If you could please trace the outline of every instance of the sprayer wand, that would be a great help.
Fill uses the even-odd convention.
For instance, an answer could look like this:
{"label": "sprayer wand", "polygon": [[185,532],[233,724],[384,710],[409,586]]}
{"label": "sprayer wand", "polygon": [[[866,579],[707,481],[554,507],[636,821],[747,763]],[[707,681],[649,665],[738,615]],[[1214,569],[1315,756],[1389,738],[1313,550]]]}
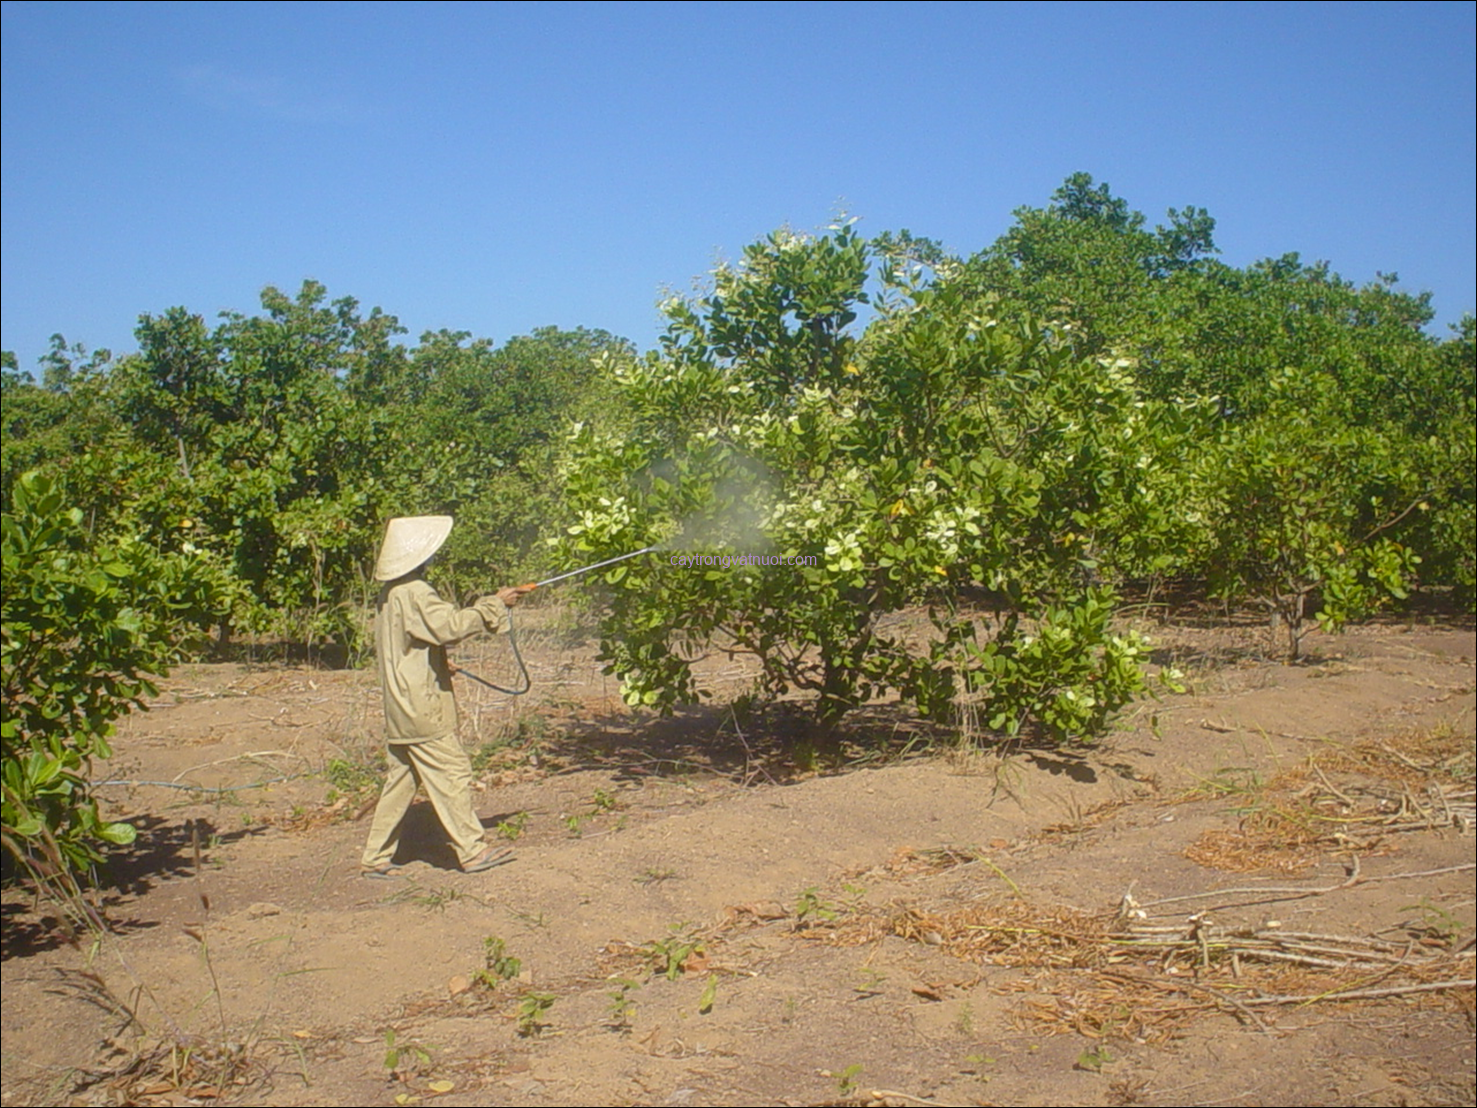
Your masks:
{"label": "sprayer wand", "polygon": [[[522,687],[516,690],[499,686],[465,669],[451,664],[452,673],[462,675],[500,693],[515,696],[524,695],[531,687],[531,678],[518,646],[510,610],[508,616],[508,628],[509,642],[521,673]],[[570,571],[528,585],[524,588],[532,589],[550,585],[657,550],[657,546],[653,545]]]}
{"label": "sprayer wand", "polygon": [[658,546],[652,545],[633,552],[621,555],[554,576],[534,583],[532,587],[536,588],[546,586],[642,555],[657,550]]}

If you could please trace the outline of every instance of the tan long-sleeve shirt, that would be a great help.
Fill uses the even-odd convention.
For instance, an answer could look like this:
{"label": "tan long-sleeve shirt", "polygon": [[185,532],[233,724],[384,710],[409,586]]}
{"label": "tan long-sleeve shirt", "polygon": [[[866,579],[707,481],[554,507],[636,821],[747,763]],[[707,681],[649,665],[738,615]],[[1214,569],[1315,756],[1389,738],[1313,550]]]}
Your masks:
{"label": "tan long-sleeve shirt", "polygon": [[506,631],[510,623],[506,606],[495,596],[482,597],[471,608],[459,609],[444,599],[422,578],[409,578],[391,582],[382,589],[377,603],[376,628],[379,673],[383,690],[387,740],[391,743],[414,743],[449,735],[455,732],[457,717],[450,670],[445,648],[485,629],[492,632]]}

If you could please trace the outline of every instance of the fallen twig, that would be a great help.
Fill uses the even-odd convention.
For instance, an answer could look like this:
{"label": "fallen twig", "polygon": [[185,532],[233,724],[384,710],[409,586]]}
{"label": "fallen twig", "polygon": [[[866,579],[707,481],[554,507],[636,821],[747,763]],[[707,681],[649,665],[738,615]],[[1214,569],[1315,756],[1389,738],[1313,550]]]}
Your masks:
{"label": "fallen twig", "polygon": [[181,771],[173,780],[177,781],[189,774],[211,767],[244,760],[265,759],[273,757],[295,758],[301,761],[307,761],[305,756],[288,751],[272,750],[249,752],[192,766]]}
{"label": "fallen twig", "polygon": [[1322,994],[1302,995],[1284,995],[1250,998],[1241,1003],[1261,1006],[1276,1004],[1310,1003],[1329,1000],[1375,999],[1408,994],[1477,987],[1477,979],[1459,979],[1374,989],[1364,989],[1344,991],[1330,991]]}
{"label": "fallen twig", "polygon": [[1252,904],[1266,903],[1275,900],[1297,899],[1340,891],[1362,884],[1441,875],[1477,869],[1477,864],[1471,863],[1422,871],[1411,871],[1387,875],[1363,876],[1359,871],[1357,855],[1353,861],[1353,871],[1349,877],[1340,883],[1324,887],[1308,888],[1268,886],[1260,887],[1239,887],[1188,894],[1143,903],[1139,907],[1146,909],[1163,905],[1226,896],[1272,894],[1264,899],[1248,902]]}

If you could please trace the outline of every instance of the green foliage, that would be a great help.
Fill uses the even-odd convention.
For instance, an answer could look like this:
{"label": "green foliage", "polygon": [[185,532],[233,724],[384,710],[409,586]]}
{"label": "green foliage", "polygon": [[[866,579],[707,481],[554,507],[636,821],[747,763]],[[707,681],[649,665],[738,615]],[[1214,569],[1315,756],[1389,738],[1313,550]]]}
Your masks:
{"label": "green foliage", "polygon": [[498,347],[460,332],[427,333],[412,353],[409,367],[417,387],[413,418],[404,429],[406,446],[421,467],[414,483],[427,504],[456,515],[458,524],[441,555],[443,575],[454,588],[486,587],[488,580],[536,575],[558,489],[554,459],[567,423],[600,412],[612,415],[610,393],[594,365],[607,352],[628,353],[630,345],[600,330],[561,331],[549,326]]}
{"label": "green foliage", "polygon": [[414,1040],[400,1042],[394,1029],[386,1029],[384,1036],[386,1045],[386,1052],[383,1062],[384,1067],[393,1077],[400,1068],[403,1062],[408,1058],[412,1066],[417,1072],[431,1064],[431,1055],[429,1049],[423,1044]]}
{"label": "green foliage", "polygon": [[119,362],[107,376],[107,400],[124,430],[122,440],[58,463],[67,469],[68,482],[90,510],[127,530],[144,532],[167,550],[188,542],[225,558],[241,585],[232,622],[250,629],[309,641],[357,638],[361,611],[370,594],[367,569],[383,518],[402,485],[392,470],[400,446],[394,412],[383,403],[393,383],[404,376],[404,352],[390,341],[401,328],[377,309],[364,318],[351,298],[325,306],[326,289],[308,281],[295,299],[269,287],[262,295],[264,316],[229,314],[213,329],[181,307],[139,320],[139,352]]}
{"label": "green foliage", "polygon": [[[1470,605],[1473,597],[1474,401],[1473,323],[1468,316],[1450,341],[1439,344],[1422,330],[1432,317],[1429,294],[1403,293],[1393,273],[1357,287],[1322,262],[1308,264],[1292,252],[1236,269],[1214,260],[1214,221],[1201,209],[1170,210],[1168,225],[1148,230],[1144,216],[1084,173],[1069,178],[1044,209],[1022,208],[1005,236],[961,266],[955,284],[1003,318],[1040,317],[1079,354],[1123,357],[1145,395],[1165,400],[1180,397],[1213,401],[1226,427],[1209,428],[1194,441],[1238,439],[1246,421],[1272,420],[1245,440],[1237,477],[1215,471],[1225,455],[1199,469],[1178,467],[1187,542],[1157,535],[1153,544],[1173,572],[1211,578],[1218,592],[1271,598],[1269,585],[1227,590],[1217,544],[1201,526],[1212,518],[1206,496],[1227,505],[1227,480],[1248,492],[1258,449],[1280,450],[1272,429],[1278,421],[1308,424],[1291,410],[1289,394],[1339,398],[1337,405],[1317,401],[1312,439],[1346,445],[1366,432],[1382,456],[1405,458],[1407,473],[1394,482],[1403,489],[1418,488],[1427,506],[1378,532],[1421,560],[1423,583],[1454,586]],[[1410,569],[1394,570],[1389,547],[1371,563],[1300,570],[1243,564],[1230,577],[1300,576],[1305,597],[1316,603],[1325,587],[1361,594],[1346,612],[1365,610],[1377,594],[1398,595]],[[1355,506],[1367,529],[1385,524],[1367,498],[1390,495],[1339,469],[1318,481],[1322,506],[1305,510],[1327,516],[1332,502]],[[1274,544],[1290,556],[1295,543],[1252,543],[1275,560]],[[1235,517],[1224,517],[1218,538],[1234,538]],[[1283,502],[1309,499],[1282,481]],[[1344,537],[1332,537],[1324,547],[1349,546]],[[1204,474],[1215,478],[1209,490],[1197,484]],[[1345,597],[1333,597],[1329,612],[1339,609]]]}
{"label": "green foliage", "polygon": [[[797,689],[813,693],[816,729],[823,736],[854,706],[893,689],[932,714],[948,711],[959,674],[995,655],[962,650],[979,632],[960,608],[964,593],[982,594],[1013,617],[998,626],[1009,637],[1026,622],[1048,621],[1053,644],[1069,633],[1090,661],[1079,673],[1029,675],[1049,663],[1042,651],[1002,642],[1019,672],[973,683],[997,699],[1004,718],[1032,718],[1063,737],[1084,738],[1144,686],[1137,667],[1143,644],[1105,634],[1112,601],[1094,581],[1170,568],[1191,539],[1166,462],[1208,417],[1207,407],[1146,399],[1122,361],[1080,358],[1037,326],[999,324],[960,288],[917,281],[889,260],[882,313],[860,340],[844,329],[864,302],[868,253],[848,225],[816,240],[782,233],[746,251],[743,267],[719,271],[712,294],[692,304],[671,301],[663,354],[611,366],[633,420],[617,434],[580,427],[567,465],[571,559],[594,560],[663,540],[675,554],[727,557],[727,564],[674,568],[672,556],[613,566],[603,657],[623,679],[627,702],[664,710],[702,695],[685,658],[716,639],[759,660],[759,692],[773,697]],[[927,604],[954,656],[916,651],[881,622],[889,612]],[[744,553],[787,559],[783,566],[735,564]]]}
{"label": "green foliage", "polygon": [[88,791],[91,759],[108,757],[113,721],[156,692],[153,679],[178,660],[193,634],[204,630],[220,614],[228,589],[220,568],[198,549],[163,555],[144,542],[129,539],[100,542],[85,528],[83,512],[69,505],[54,481],[36,472],[18,478],[0,532],[3,555],[3,831],[6,850],[31,870],[64,867],[82,871],[100,857],[94,842],[131,843],[134,831],[127,824],[103,822]]}
{"label": "green foliage", "polygon": [[496,824],[495,830],[498,836],[509,841],[515,841],[524,833],[531,814],[526,811],[519,811],[506,820],[500,821]]}
{"label": "green foliage", "polygon": [[716,1002],[718,979],[716,974],[710,973],[707,978],[698,1003],[698,1010],[700,1014],[710,1014]]}
{"label": "green foliage", "polygon": [[516,1025],[518,1035],[525,1038],[538,1037],[548,1026],[543,1017],[551,1010],[557,998],[554,994],[539,992],[529,992],[522,997],[517,1010]]}
{"label": "green foliage", "polygon": [[855,1095],[858,1089],[860,1075],[864,1068],[860,1063],[854,1063],[847,1066],[833,1074],[835,1079],[838,1092],[842,1099],[848,1099]]}
{"label": "green foliage", "polygon": [[1401,521],[1428,507],[1419,476],[1388,433],[1354,426],[1338,411],[1347,400],[1322,383],[1289,371],[1268,383],[1273,398],[1259,418],[1225,426],[1217,449],[1205,453],[1203,483],[1210,491],[1212,540],[1216,552],[1211,586],[1228,598],[1249,597],[1270,610],[1287,634],[1287,659],[1298,659],[1303,638],[1314,624],[1332,632],[1390,599],[1404,599],[1420,558],[1387,536]]}
{"label": "green foliage", "polygon": [[1145,217],[1084,173],[1070,176],[1045,209],[1019,208],[1014,224],[996,243],[967,262],[959,283],[974,296],[989,299],[1004,315],[1045,318],[1082,355],[1113,354],[1132,358],[1144,387],[1158,397],[1194,395],[1219,397],[1228,413],[1259,412],[1267,380],[1288,365],[1334,380],[1352,398],[1359,421],[1399,421],[1417,425],[1445,404],[1429,359],[1434,345],[1419,329],[1431,320],[1430,296],[1400,293],[1395,275],[1385,274],[1362,288],[1342,279],[1325,263],[1307,264],[1291,252],[1238,270],[1213,260],[1215,221],[1202,209],[1169,210],[1169,225],[1146,230]]}
{"label": "green foliage", "polygon": [[654,972],[663,975],[670,981],[675,981],[685,971],[689,959],[704,952],[704,944],[690,925],[684,923],[669,926],[669,938],[648,942],[643,949],[650,959]]}
{"label": "green foliage", "polygon": [[[964,693],[964,703],[983,702],[983,718],[988,728],[1014,737],[1029,720],[1035,720],[1058,741],[1102,733],[1115,712],[1134,699],[1152,691],[1143,673],[1149,650],[1147,639],[1133,632],[1114,633],[1110,626],[1114,610],[1110,592],[1090,589],[1076,604],[1048,608],[1028,627],[1012,614],[992,637],[985,638],[978,623],[955,623],[934,652],[943,673],[955,673]],[[1181,691],[1176,671],[1164,671],[1159,680],[1173,691]]]}
{"label": "green foliage", "polygon": [[1426,424],[1397,447],[1416,473],[1428,496],[1427,509],[1410,515],[1391,531],[1393,536],[1420,555],[1422,582],[1451,586],[1470,611],[1477,598],[1477,546],[1471,539],[1477,532],[1477,341],[1477,320],[1468,314],[1434,353],[1436,367],[1426,396]]}
{"label": "green foliage", "polygon": [[1100,1073],[1104,1066],[1116,1061],[1104,1044],[1083,1049],[1072,1068],[1089,1072]]}
{"label": "green foliage", "polygon": [[641,987],[641,983],[627,977],[617,975],[607,979],[612,988],[606,993],[609,1003],[606,1025],[610,1030],[624,1033],[630,1030],[636,1006],[631,994]]}
{"label": "green foliage", "polygon": [[140,317],[137,353],[115,361],[105,351],[91,356],[57,336],[43,366],[47,387],[37,387],[12,366],[5,379],[4,468],[6,488],[20,469],[39,466],[64,475],[69,495],[87,517],[119,536],[144,535],[162,550],[204,549],[224,560],[239,584],[228,626],[313,644],[328,641],[358,645],[374,589],[369,573],[384,519],[395,514],[454,513],[460,523],[441,559],[444,586],[480,588],[527,565],[552,515],[553,452],[568,418],[590,410],[612,411],[592,368],[594,354],[626,346],[603,332],[542,330],[499,347],[460,333],[428,333],[414,350],[395,342],[404,329],[377,308],[365,314],[351,297],[328,302],[326,289],[309,280],[294,298],[268,287],[258,316],[226,313],[214,327],[183,307]]}
{"label": "green foliage", "polygon": [[[36,386],[33,376],[11,368],[4,372],[3,408],[0,412],[0,488],[7,503],[16,479],[22,474],[51,462],[80,456],[95,444],[112,440],[119,430],[119,422],[108,407],[105,388],[112,356],[105,350],[89,357],[81,346],[68,347],[63,336],[53,335],[51,352],[42,359],[44,376],[66,380],[66,388]],[[14,355],[8,353],[8,365],[14,365]],[[79,366],[74,359],[86,358]]]}
{"label": "green foliage", "polygon": [[[816,237],[780,230],[717,271],[706,295],[668,299],[661,347],[643,356],[604,331],[544,328],[502,344],[443,329],[406,345],[396,318],[306,281],[295,296],[268,287],[257,314],[226,313],[213,323],[181,306],[139,318],[137,353],[118,358],[54,338],[34,377],[6,356],[0,465],[6,497],[26,470],[43,468],[99,547],[144,543],[168,564],[213,566],[230,612],[221,627],[315,643],[361,644],[374,551],[386,516],[450,511],[459,521],[435,572],[448,596],[542,573],[553,545],[571,566],[665,542],[667,555],[729,557],[730,564],[679,568],[659,556],[610,567],[601,654],[631,704],[666,711],[705,695],[688,659],[717,644],[758,660],[757,699],[801,693],[814,711],[797,751],[817,764],[847,712],[890,693],[940,719],[967,712],[1005,735],[1033,729],[1065,743],[1099,734],[1116,710],[1144,691],[1145,642],[1113,628],[1116,589],[1178,577],[1206,583],[1218,596],[1262,602],[1287,626],[1291,656],[1314,620],[1331,629],[1418,586],[1449,586],[1470,605],[1477,596],[1477,363],[1470,315],[1446,343],[1427,336],[1430,297],[1402,292],[1393,274],[1359,287],[1290,253],[1237,269],[1216,260],[1215,221],[1201,208],[1171,209],[1157,226],[1087,174],[1073,174],[1042,208],[1023,207],[1000,240],[964,261],[907,230],[864,240],[845,222]],[[923,642],[895,614],[926,610],[934,632]],[[738,554],[788,560],[784,565],[733,565]]]}
{"label": "green foliage", "polygon": [[522,969],[522,963],[520,959],[507,954],[504,940],[497,937],[487,937],[484,941],[484,966],[476,975],[478,981],[491,990],[503,983],[518,977]]}
{"label": "green foliage", "polygon": [[382,755],[375,764],[368,765],[343,758],[331,758],[324,768],[324,777],[331,786],[329,803],[339,795],[354,796],[376,790],[381,785],[384,769]]}
{"label": "green foliage", "polygon": [[836,906],[825,901],[820,897],[818,887],[812,886],[802,891],[798,898],[795,910],[796,928],[801,929],[811,926],[818,922],[828,922],[836,920],[841,912]]}

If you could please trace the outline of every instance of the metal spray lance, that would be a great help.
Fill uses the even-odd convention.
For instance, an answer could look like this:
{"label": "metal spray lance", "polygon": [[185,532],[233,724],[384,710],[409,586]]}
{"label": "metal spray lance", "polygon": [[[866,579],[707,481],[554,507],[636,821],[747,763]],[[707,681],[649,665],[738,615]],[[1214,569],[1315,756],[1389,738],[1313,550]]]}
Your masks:
{"label": "metal spray lance", "polygon": [[658,546],[652,545],[636,551],[618,556],[544,579],[533,584],[534,588],[543,587],[611,565],[657,550]]}

